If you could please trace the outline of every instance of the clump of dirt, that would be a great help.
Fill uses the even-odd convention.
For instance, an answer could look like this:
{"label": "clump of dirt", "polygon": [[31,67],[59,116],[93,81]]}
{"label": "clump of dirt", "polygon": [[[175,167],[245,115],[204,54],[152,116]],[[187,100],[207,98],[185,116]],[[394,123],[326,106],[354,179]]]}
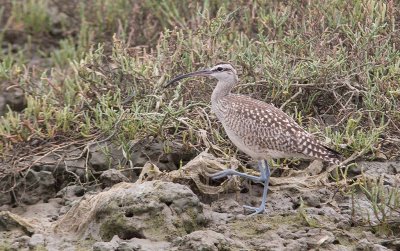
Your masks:
{"label": "clump of dirt", "polygon": [[0,116],[3,116],[8,110],[17,111],[21,111],[26,107],[27,103],[24,93],[22,89],[16,86],[14,86],[10,83],[4,83],[0,82]]}
{"label": "clump of dirt", "polygon": [[75,233],[78,238],[89,237],[96,240],[109,241],[116,235],[123,240],[128,240],[132,238],[155,240],[168,240],[173,236],[186,234],[200,228],[204,219],[202,212],[202,206],[198,198],[188,187],[175,183],[159,181],[151,181],[140,183],[121,183],[106,191],[93,195],[86,196],[85,198],[76,204],[59,220],[55,226],[56,233],[64,234]]}

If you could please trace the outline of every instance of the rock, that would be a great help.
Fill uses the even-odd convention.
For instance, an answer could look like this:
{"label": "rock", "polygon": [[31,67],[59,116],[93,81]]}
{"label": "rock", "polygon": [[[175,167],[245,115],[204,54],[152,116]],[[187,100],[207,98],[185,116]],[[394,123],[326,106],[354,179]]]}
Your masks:
{"label": "rock", "polygon": [[[118,251],[142,251],[143,249],[141,245],[137,243],[130,241],[121,241],[118,247]],[[157,250],[161,250],[163,249],[159,249]],[[154,249],[154,244],[153,247]]]}
{"label": "rock", "polygon": [[[195,154],[192,149],[187,149],[180,145],[176,143],[168,143],[155,139],[145,139],[133,145],[130,159],[133,166],[143,167],[149,161],[153,163],[162,171],[168,171],[177,170],[182,164],[184,165],[194,158]],[[168,150],[166,153],[166,148]]]}
{"label": "rock", "polygon": [[354,250],[369,250],[378,251],[391,250],[381,245],[369,242],[367,239],[361,239],[357,244]]}
{"label": "rock", "polygon": [[29,235],[33,234],[34,230],[34,228],[31,224],[27,222],[28,221],[20,216],[19,216],[8,211],[2,211],[4,212],[0,212],[0,232],[3,231],[11,231],[14,229],[19,229],[23,231],[24,233]]}
{"label": "rock", "polygon": [[28,243],[29,247],[33,249],[40,247],[44,247],[45,243],[45,239],[43,235],[41,234],[33,234],[30,239]]}
{"label": "rock", "polygon": [[323,114],[322,113],[321,118],[324,122],[325,124],[329,125],[333,125],[337,123],[336,119],[336,115],[328,114]]}
{"label": "rock", "polygon": [[119,171],[115,169],[111,169],[104,171],[99,177],[101,184],[102,188],[109,187],[121,182],[129,182],[129,179],[125,176]]}
{"label": "rock", "polygon": [[25,95],[22,89],[18,87],[12,87],[10,88],[6,88],[3,93],[3,95],[6,101],[7,105],[9,105],[10,108],[15,111],[22,111],[26,106],[26,102]]}
{"label": "rock", "polygon": [[4,115],[6,111],[6,102],[5,98],[1,95],[0,96],[0,116]]}
{"label": "rock", "polygon": [[55,191],[55,180],[51,172],[45,171],[41,171],[37,172],[33,170],[29,170],[26,176],[24,186],[18,188],[18,192],[21,197],[21,201],[29,205],[35,204],[41,200],[47,201],[49,199],[55,196],[56,192]]}
{"label": "rock", "polygon": [[28,244],[28,243],[30,240],[32,238],[26,235],[25,235],[23,236],[22,236],[16,239],[15,241],[17,241],[24,244]]}
{"label": "rock", "polygon": [[[0,193],[0,205],[9,205],[13,203],[18,203],[22,202],[23,204],[32,205],[42,200],[46,202],[55,196],[56,191],[59,187],[63,187],[73,180],[77,180],[77,175],[85,171],[83,167],[85,162],[84,160],[79,160],[61,161],[59,156],[51,154],[47,156],[33,156],[31,160],[24,163],[23,164],[29,165],[34,163],[34,165],[20,176],[16,176],[17,180],[13,180],[12,176],[4,178],[4,189],[16,183],[17,185],[12,192]],[[85,191],[81,188],[76,194],[78,197],[82,196]],[[74,157],[80,153],[74,152]]]}
{"label": "rock", "polygon": [[165,250],[171,250],[171,246],[170,242],[162,241],[155,241],[146,239],[142,239],[134,238],[133,239],[125,241],[121,241],[119,248],[118,246],[118,251],[128,251],[137,250],[144,251]]}
{"label": "rock", "polygon": [[[47,171],[52,173],[56,181],[58,187],[64,187],[70,184],[71,180],[75,180],[79,177],[80,180],[84,180],[86,177],[86,155],[78,159],[75,159],[82,154],[82,150],[74,148],[74,146],[64,148],[65,156],[61,156],[55,153],[51,153],[45,156],[41,155],[33,156],[31,160],[25,163],[30,165],[30,164],[34,163],[31,170],[38,172],[43,171]],[[32,148],[37,147],[43,143],[39,140],[32,140],[31,145]]]}
{"label": "rock", "polygon": [[100,151],[95,151],[91,152],[89,160],[89,162],[92,167],[95,171],[104,171],[109,169],[111,165],[109,158],[107,157],[105,153],[104,153],[99,150]]}
{"label": "rock", "polygon": [[80,197],[81,197],[85,194],[85,190],[82,186],[76,185],[73,185],[65,187],[58,192],[57,192],[56,196],[59,198],[65,199],[63,200],[65,201],[73,201]]}
{"label": "rock", "polygon": [[[294,249],[290,249],[290,244],[286,244],[286,242],[284,246],[284,240],[274,233],[270,234],[269,234],[267,238],[252,238],[246,242],[250,245],[254,247],[257,247],[256,250],[285,250],[286,245],[289,248],[286,250],[302,250],[299,248],[301,244],[299,242],[299,245]],[[252,250],[254,249],[249,249]]]}
{"label": "rock", "polygon": [[56,231],[78,230],[78,234],[86,235],[90,235],[96,239],[104,241],[109,241],[113,236],[118,235],[120,239],[127,240],[134,238],[161,241],[167,240],[177,236],[182,236],[199,229],[205,223],[202,206],[197,196],[186,186],[169,182],[157,181],[150,181],[139,184],[123,183],[115,185],[111,189],[80,201],[77,205],[73,206],[70,211],[57,222]]}
{"label": "rock", "polygon": [[114,250],[123,251],[144,251],[165,250],[170,250],[170,243],[163,241],[155,241],[144,239],[133,238],[129,240],[122,240],[116,235],[108,242],[96,242],[93,246],[93,250],[100,251],[110,251]]}
{"label": "rock", "polygon": [[387,161],[383,162],[373,161],[362,161],[357,163],[357,165],[349,169],[349,173],[350,177],[362,174],[368,178],[373,179],[379,179],[383,174],[384,183],[394,186],[398,180],[394,177],[400,173],[400,161]]}
{"label": "rock", "polygon": [[[301,239],[297,240],[290,240],[288,244],[286,246],[288,251],[289,250],[308,250],[307,245],[307,244],[304,239]],[[277,249],[279,250],[282,248]]]}
{"label": "rock", "polygon": [[219,199],[212,203],[212,210],[216,212],[224,213],[228,213],[237,214],[243,213],[243,206],[240,204],[235,200],[231,198],[227,199]]}
{"label": "rock", "polygon": [[315,160],[311,162],[308,167],[304,170],[307,174],[312,175],[316,175],[320,173],[321,173],[322,169],[323,169],[323,165],[322,161],[318,160]]}
{"label": "rock", "polygon": [[22,111],[26,106],[26,101],[24,93],[22,89],[18,87],[4,87],[1,94],[0,95],[0,116],[4,115],[7,111],[8,110],[7,105],[11,110],[16,111]]}
{"label": "rock", "polygon": [[97,242],[93,244],[93,251],[112,251],[117,250],[117,249],[119,245],[119,240],[118,236],[114,236],[111,241],[107,242]]}
{"label": "rock", "polygon": [[88,162],[93,169],[98,172],[105,171],[109,169],[114,166],[118,166],[120,163],[124,158],[124,156],[121,149],[113,144],[109,143],[104,143],[102,144],[96,145],[91,147],[90,149],[90,153],[89,162]]}
{"label": "rock", "polygon": [[301,194],[301,196],[305,204],[306,205],[310,207],[315,207],[319,208],[323,206],[324,203],[332,197],[332,192],[327,189],[323,188],[321,188],[321,189],[307,193]]}
{"label": "rock", "polygon": [[231,250],[236,250],[244,248],[243,244],[226,237],[222,234],[211,230],[199,230],[201,231],[196,231],[189,234],[181,238],[178,238],[175,242],[175,248],[172,250],[200,250],[208,251]]}
{"label": "rock", "polygon": [[393,240],[387,240],[382,242],[383,244],[384,245],[389,248],[393,250],[400,250],[400,240],[396,240],[397,239]]}
{"label": "rock", "polygon": [[319,194],[315,193],[306,193],[308,194],[304,194],[302,197],[307,206],[314,207],[320,206],[321,204],[320,198]]}
{"label": "rock", "polygon": [[[28,248],[28,243],[31,238],[28,236],[24,235],[24,236],[19,237],[14,240],[11,246],[11,249],[17,250],[21,250],[25,248]],[[1,246],[1,241],[0,244]]]}
{"label": "rock", "polygon": [[3,211],[8,210],[8,204],[11,204],[12,200],[12,197],[11,197],[9,192],[0,192],[0,211]]}
{"label": "rock", "polygon": [[329,244],[331,244],[335,239],[333,233],[322,229],[312,228],[314,229],[310,229],[307,233],[306,243],[307,243],[309,247],[315,248],[319,248],[324,245]]}

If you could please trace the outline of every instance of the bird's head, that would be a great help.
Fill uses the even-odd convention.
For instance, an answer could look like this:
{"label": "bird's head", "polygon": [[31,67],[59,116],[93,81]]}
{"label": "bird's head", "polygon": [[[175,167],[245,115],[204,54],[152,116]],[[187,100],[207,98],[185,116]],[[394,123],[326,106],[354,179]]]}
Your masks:
{"label": "bird's head", "polygon": [[197,76],[208,76],[213,77],[220,81],[220,82],[224,82],[234,84],[238,81],[237,72],[231,64],[227,63],[219,63],[213,67],[208,69],[201,70],[185,74],[180,75],[174,78],[168,82],[165,86],[167,86],[175,82],[185,78]]}

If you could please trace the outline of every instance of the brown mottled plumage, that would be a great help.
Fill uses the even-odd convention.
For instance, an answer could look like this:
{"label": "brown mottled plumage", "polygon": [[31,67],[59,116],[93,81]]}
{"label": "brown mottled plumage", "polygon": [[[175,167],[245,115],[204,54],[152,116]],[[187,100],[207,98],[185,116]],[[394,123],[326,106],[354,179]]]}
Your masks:
{"label": "brown mottled plumage", "polygon": [[213,107],[217,115],[228,135],[238,148],[253,158],[258,160],[260,159],[283,158],[298,157],[312,159],[320,159],[337,164],[339,163],[339,157],[338,153],[327,147],[297,124],[295,121],[281,110],[270,104],[242,95],[233,94],[229,94],[218,99]]}

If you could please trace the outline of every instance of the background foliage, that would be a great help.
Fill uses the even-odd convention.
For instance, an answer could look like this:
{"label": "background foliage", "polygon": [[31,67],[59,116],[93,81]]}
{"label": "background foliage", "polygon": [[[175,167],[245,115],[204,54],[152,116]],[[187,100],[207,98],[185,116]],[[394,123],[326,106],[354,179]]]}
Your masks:
{"label": "background foliage", "polygon": [[214,82],[203,79],[190,80],[173,88],[163,89],[163,84],[174,75],[213,65],[220,61],[229,61],[239,69],[241,80],[235,91],[272,103],[294,117],[302,125],[348,157],[352,154],[366,158],[396,158],[400,144],[400,86],[399,82],[400,60],[399,7],[395,1],[356,0],[351,2],[339,0],[329,1],[210,1],[103,0],[95,1],[3,0],[0,9],[0,45],[0,84],[3,92],[15,88],[23,90],[27,107],[22,111],[8,111],[0,120],[0,151],[4,157],[27,154],[23,147],[34,146],[33,152],[40,152],[67,142],[79,142],[96,138],[111,138],[127,148],[129,140],[150,136],[158,137],[167,143],[174,140],[199,151],[210,146],[215,154],[226,156],[234,154],[236,150],[226,138],[223,131],[210,111],[209,102]]}

